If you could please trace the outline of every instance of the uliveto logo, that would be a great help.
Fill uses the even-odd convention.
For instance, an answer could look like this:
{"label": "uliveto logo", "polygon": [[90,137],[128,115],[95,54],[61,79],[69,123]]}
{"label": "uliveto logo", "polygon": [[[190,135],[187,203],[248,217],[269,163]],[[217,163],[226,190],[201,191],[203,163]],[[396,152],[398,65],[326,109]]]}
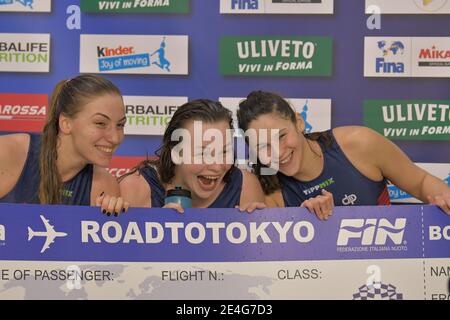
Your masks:
{"label": "uliveto logo", "polygon": [[0,225],[0,241],[5,241],[6,238],[5,229],[4,225]]}
{"label": "uliveto logo", "polygon": [[338,246],[347,246],[350,239],[358,239],[362,242],[360,244],[364,246],[377,245],[386,245],[388,237],[395,245],[401,245],[403,241],[403,237],[407,219],[405,218],[397,218],[394,224],[391,224],[387,219],[381,218],[383,219],[343,219],[341,222],[337,243]]}

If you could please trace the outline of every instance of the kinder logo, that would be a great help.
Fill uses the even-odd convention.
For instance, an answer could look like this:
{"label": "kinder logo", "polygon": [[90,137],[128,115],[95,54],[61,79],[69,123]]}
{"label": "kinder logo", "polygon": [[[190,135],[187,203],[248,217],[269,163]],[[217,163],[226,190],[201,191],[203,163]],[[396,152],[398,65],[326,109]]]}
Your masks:
{"label": "kinder logo", "polygon": [[97,54],[99,66],[99,71],[107,71],[124,69],[146,67],[150,66],[150,58],[148,54],[135,54],[134,47],[124,47],[120,46],[115,48],[101,47],[97,47]]}
{"label": "kinder logo", "polygon": [[44,125],[47,113],[48,96],[43,94],[0,94],[0,122],[2,131],[11,131],[15,132],[19,131],[30,132],[41,132]]}
{"label": "kinder logo", "polygon": [[401,245],[403,241],[403,237],[407,219],[405,218],[400,218],[396,219],[394,224],[391,224],[388,220],[383,218],[384,219],[343,219],[341,222],[337,243],[338,246],[347,246],[351,238],[360,240],[360,244],[363,246],[378,245],[387,245],[388,238],[396,245]]}
{"label": "kinder logo", "polygon": [[134,48],[132,47],[124,47],[120,46],[116,48],[101,47],[97,47],[97,56],[100,57],[104,57],[121,56],[125,55],[134,54]]}
{"label": "kinder logo", "polygon": [[151,36],[129,35],[81,35],[80,40],[80,72],[85,73],[102,72],[144,74],[187,74],[188,64],[188,36]]}
{"label": "kinder logo", "polygon": [[4,241],[6,240],[6,236],[5,229],[4,225],[0,225],[0,241]]}
{"label": "kinder logo", "polygon": [[429,239],[432,241],[436,241],[444,239],[445,240],[450,241],[450,225],[445,227],[437,226],[430,226],[429,229]]}

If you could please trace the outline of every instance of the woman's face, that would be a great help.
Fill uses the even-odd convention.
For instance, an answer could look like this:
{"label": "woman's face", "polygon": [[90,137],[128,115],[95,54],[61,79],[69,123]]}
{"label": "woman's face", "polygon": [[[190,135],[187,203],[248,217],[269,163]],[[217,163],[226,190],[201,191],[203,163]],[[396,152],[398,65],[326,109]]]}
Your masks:
{"label": "woman's face", "polygon": [[294,176],[300,170],[302,161],[302,153],[304,142],[301,133],[303,123],[299,119],[295,125],[290,119],[286,119],[274,112],[269,114],[265,114],[260,116],[249,124],[249,129],[255,130],[257,141],[250,139],[249,144],[252,149],[257,155],[260,162],[275,169],[288,176]]}
{"label": "woman's face", "polygon": [[70,134],[75,152],[85,161],[102,167],[107,167],[110,163],[113,154],[124,138],[124,127],[126,120],[123,101],[121,96],[114,94],[105,94],[94,99],[82,107],[81,111],[76,114],[70,121]]}
{"label": "woman's face", "polygon": [[213,123],[207,123],[199,121],[188,121],[184,127],[186,134],[190,135],[190,140],[182,146],[188,147],[183,150],[183,163],[175,166],[175,176],[172,183],[175,185],[180,185],[190,190],[194,201],[197,199],[205,203],[211,201],[216,198],[221,191],[223,186],[223,178],[232,165],[233,157],[233,141],[229,123],[225,121],[221,121]]}

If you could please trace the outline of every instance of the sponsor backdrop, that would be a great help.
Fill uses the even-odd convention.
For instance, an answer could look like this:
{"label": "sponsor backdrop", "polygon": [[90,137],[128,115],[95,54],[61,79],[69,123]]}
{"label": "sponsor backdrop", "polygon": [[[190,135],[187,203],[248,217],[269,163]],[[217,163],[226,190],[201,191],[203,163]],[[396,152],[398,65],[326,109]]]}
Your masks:
{"label": "sponsor backdrop", "polygon": [[[129,169],[138,159],[153,157],[161,141],[161,134],[177,107],[188,100],[203,97],[221,101],[233,111],[240,99],[256,89],[275,91],[288,98],[307,121],[308,131],[322,130],[341,125],[366,125],[395,141],[416,163],[425,163],[447,181],[450,171],[441,172],[450,162],[450,0],[345,0],[95,0],[0,0],[0,134],[22,131],[39,132],[45,118],[50,94],[56,82],[83,73],[100,73],[117,84],[124,94],[127,114],[126,140],[117,152],[118,159],[112,167],[116,175]],[[388,13],[378,20],[367,13],[374,12]],[[371,26],[379,22],[379,29],[367,26]]]}
{"label": "sponsor backdrop", "polygon": [[202,209],[189,209],[183,215],[158,209],[132,209],[120,219],[111,219],[101,214],[98,208],[24,205],[4,205],[0,206],[0,246],[1,256],[0,279],[0,299],[231,299],[437,299],[448,300],[447,284],[450,273],[450,218],[434,206],[339,207],[325,224],[302,208],[261,210],[256,214],[244,215],[235,209],[210,209],[206,215]]}

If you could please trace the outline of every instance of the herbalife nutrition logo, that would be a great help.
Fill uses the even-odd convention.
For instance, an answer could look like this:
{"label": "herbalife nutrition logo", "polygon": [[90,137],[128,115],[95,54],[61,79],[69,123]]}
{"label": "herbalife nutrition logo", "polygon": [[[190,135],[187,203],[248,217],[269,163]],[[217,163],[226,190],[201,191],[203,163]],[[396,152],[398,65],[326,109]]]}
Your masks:
{"label": "herbalife nutrition logo", "polygon": [[332,42],[331,38],[323,37],[295,37],[291,36],[281,37],[223,37],[220,42],[220,70],[222,74],[227,75],[276,76],[331,76],[332,70]]}

